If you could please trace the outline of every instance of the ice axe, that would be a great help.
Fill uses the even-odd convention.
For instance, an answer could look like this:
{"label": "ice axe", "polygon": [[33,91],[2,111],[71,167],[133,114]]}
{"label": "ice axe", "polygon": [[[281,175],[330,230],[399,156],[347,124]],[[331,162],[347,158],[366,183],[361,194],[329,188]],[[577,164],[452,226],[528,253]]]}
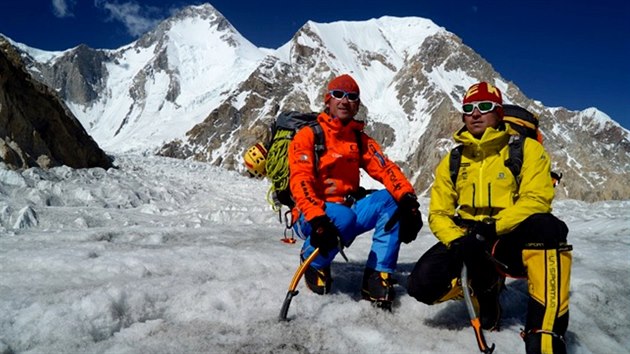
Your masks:
{"label": "ice axe", "polygon": [[319,254],[319,248],[316,248],[308,258],[303,262],[300,265],[297,269],[289,285],[288,291],[282,306],[279,317],[279,321],[287,321],[287,316],[289,307],[291,303],[292,298],[296,296],[300,292],[296,289],[299,282],[306,270],[312,262]]}
{"label": "ice axe", "polygon": [[474,307],[470,291],[468,284],[468,280],[467,269],[465,263],[462,268],[461,275],[461,280],[463,293],[466,306],[470,319],[471,324],[475,332],[475,335],[479,349],[482,352],[488,354],[492,353],[494,351],[495,347],[494,343],[489,347],[486,342],[485,338],[482,331],[480,319]]}

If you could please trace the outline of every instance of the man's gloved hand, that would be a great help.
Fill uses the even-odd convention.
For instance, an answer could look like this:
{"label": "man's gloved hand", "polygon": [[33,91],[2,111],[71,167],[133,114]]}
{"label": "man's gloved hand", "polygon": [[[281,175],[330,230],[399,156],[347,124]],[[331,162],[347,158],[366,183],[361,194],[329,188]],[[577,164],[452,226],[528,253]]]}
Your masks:
{"label": "man's gloved hand", "polygon": [[405,243],[409,243],[416,239],[418,233],[423,225],[421,214],[419,208],[420,206],[415,195],[410,193],[403,195],[398,203],[398,207],[390,219],[385,226],[385,232],[391,230],[397,221],[399,224],[399,240]]}
{"label": "man's gloved hand", "polygon": [[484,243],[488,246],[491,247],[497,239],[496,224],[494,219],[490,218],[487,218],[482,221],[475,222],[472,227],[468,229],[468,234],[473,236],[478,241]]}
{"label": "man's gloved hand", "polygon": [[468,228],[465,235],[451,242],[448,248],[453,249],[461,254],[464,259],[469,259],[472,257],[482,255],[486,252],[491,252],[492,247],[497,239],[495,220],[490,218],[488,218],[483,221],[478,221],[473,223]]}
{"label": "man's gloved hand", "polygon": [[309,223],[312,229],[310,237],[310,242],[313,247],[319,248],[321,256],[327,257],[329,251],[330,251],[337,247],[340,239],[340,232],[327,215],[324,215],[313,218]]}

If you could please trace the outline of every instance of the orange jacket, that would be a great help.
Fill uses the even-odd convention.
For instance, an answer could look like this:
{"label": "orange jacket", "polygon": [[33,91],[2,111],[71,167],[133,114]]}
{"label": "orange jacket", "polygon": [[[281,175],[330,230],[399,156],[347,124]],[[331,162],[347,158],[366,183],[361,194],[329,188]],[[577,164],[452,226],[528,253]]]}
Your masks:
{"label": "orange jacket", "polygon": [[364,133],[360,132],[361,142],[361,148],[359,150],[356,131],[362,131],[365,123],[353,120],[344,126],[339,119],[333,118],[325,113],[320,113],[317,119],[323,130],[326,150],[319,158],[319,166],[316,170],[313,165],[315,154],[314,146],[315,138],[312,129],[300,129],[290,144],[288,153],[290,174],[290,189],[298,209],[302,212],[308,221],[318,216],[325,215],[325,202],[343,202],[346,196],[358,190],[360,185],[360,168],[364,169],[371,177],[382,183],[397,202],[406,193],[415,193],[414,189],[397,165],[386,157],[376,141]]}

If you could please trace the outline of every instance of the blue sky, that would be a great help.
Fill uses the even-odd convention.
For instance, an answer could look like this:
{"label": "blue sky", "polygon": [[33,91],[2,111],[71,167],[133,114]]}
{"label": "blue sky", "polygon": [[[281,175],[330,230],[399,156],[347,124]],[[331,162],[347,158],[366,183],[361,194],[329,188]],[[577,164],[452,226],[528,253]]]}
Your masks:
{"label": "blue sky", "polygon": [[[454,33],[494,66],[503,77],[515,83],[529,97],[541,101],[547,106],[561,106],[574,110],[597,107],[630,130],[630,2],[614,0],[582,1],[500,1],[394,0],[346,2],[332,1],[253,1],[215,0],[211,2],[243,35],[257,46],[275,48],[287,42],[306,21],[329,22],[340,20],[363,20],[385,16],[418,16],[430,19]],[[22,1],[1,1],[0,6],[0,32],[14,40],[43,50],[64,50],[82,43],[94,48],[117,48],[130,42],[181,7],[204,2],[184,0],[167,1],[159,0],[134,1],[124,0],[26,0]]]}

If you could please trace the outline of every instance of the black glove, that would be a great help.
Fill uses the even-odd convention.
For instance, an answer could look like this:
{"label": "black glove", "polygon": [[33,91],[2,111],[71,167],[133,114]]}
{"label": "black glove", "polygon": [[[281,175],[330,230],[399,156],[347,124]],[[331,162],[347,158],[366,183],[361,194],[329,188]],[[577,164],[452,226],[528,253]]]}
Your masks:
{"label": "black glove", "polygon": [[309,223],[312,229],[310,236],[310,242],[313,247],[319,248],[321,255],[327,258],[328,252],[338,247],[340,238],[340,232],[327,215],[324,215],[313,218]]}
{"label": "black glove", "polygon": [[421,214],[419,207],[420,206],[415,195],[410,193],[407,193],[402,197],[398,203],[398,207],[390,219],[385,226],[386,233],[392,229],[396,222],[399,222],[399,240],[405,243],[409,243],[416,239],[418,233],[423,225]]}
{"label": "black glove", "polygon": [[477,221],[469,224],[465,235],[451,242],[449,248],[458,252],[465,261],[470,261],[478,257],[483,256],[487,253],[490,254],[494,243],[497,239],[495,219],[488,218],[483,221]]}
{"label": "black glove", "polygon": [[560,172],[559,174],[553,171],[551,171],[551,176],[554,188],[555,187],[560,183],[560,182],[563,176],[562,172],[561,174]]}
{"label": "black glove", "polygon": [[468,234],[472,236],[478,241],[483,243],[487,246],[491,247],[497,239],[496,224],[494,219],[490,218],[487,218],[482,221],[475,222],[468,230]]}

